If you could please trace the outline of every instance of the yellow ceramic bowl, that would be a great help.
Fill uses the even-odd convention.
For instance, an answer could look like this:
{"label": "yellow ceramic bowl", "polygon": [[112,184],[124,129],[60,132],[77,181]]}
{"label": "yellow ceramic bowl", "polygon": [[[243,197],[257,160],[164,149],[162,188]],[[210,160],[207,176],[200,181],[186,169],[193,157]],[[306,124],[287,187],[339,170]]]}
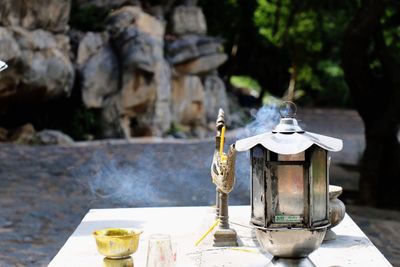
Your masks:
{"label": "yellow ceramic bowl", "polygon": [[93,232],[96,242],[99,253],[109,258],[123,258],[128,256],[132,254],[137,251],[139,241],[139,237],[142,231],[134,229],[128,228],[108,228],[106,229],[98,230]]}

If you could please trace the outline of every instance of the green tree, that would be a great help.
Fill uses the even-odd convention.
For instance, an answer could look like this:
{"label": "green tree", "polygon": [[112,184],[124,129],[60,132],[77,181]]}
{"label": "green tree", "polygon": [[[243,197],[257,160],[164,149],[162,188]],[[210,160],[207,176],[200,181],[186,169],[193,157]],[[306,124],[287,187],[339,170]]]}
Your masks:
{"label": "green tree", "polygon": [[400,115],[400,3],[396,1],[374,0],[363,0],[347,28],[343,42],[342,60],[346,78],[356,107],[364,122],[365,126],[366,149],[363,156],[360,186],[361,198],[364,203],[384,207],[400,208],[400,199],[398,195],[398,189],[400,185],[400,145],[399,141]]}
{"label": "green tree", "polygon": [[255,25],[259,28],[259,32],[267,41],[271,45],[282,50],[287,50],[291,60],[288,70],[290,74],[290,81],[286,94],[289,99],[293,99],[294,90],[304,90],[311,98],[316,97],[317,101],[326,103],[331,102],[344,105],[348,104],[348,90],[340,63],[340,41],[348,20],[349,15],[355,8],[355,1],[322,1],[310,0],[306,1],[288,0],[258,0],[258,5],[254,14]]}
{"label": "green tree", "polygon": [[[260,0],[256,1],[240,0],[217,1],[216,6],[212,0],[200,0],[207,17],[210,31],[227,39],[226,45],[227,51],[231,53],[229,61],[222,71],[226,76],[239,75],[250,76],[259,82],[261,89],[260,98],[266,90],[278,95],[290,87],[289,96],[295,90],[302,90],[306,92],[304,102],[316,104],[354,105],[363,119],[365,126],[366,149],[363,156],[360,183],[361,199],[364,203],[386,207],[400,208],[400,200],[397,193],[400,183],[400,148],[399,139],[400,117],[400,2],[395,0],[355,0],[351,1],[321,0]],[[351,95],[352,103],[348,102]]]}

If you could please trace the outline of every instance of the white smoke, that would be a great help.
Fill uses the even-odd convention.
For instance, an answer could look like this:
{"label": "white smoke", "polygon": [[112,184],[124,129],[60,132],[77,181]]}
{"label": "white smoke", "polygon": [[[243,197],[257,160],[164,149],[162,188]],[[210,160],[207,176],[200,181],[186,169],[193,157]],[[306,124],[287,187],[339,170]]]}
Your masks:
{"label": "white smoke", "polygon": [[271,105],[266,105],[262,107],[257,111],[253,117],[252,122],[245,126],[245,130],[244,132],[246,137],[248,137],[268,132],[272,130],[279,122],[280,116],[279,110],[280,106],[276,104],[269,104]]}

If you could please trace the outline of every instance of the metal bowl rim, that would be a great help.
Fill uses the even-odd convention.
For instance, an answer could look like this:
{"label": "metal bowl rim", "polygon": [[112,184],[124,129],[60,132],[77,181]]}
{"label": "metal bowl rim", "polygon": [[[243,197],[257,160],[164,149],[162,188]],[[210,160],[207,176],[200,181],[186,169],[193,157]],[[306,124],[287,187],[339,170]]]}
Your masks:
{"label": "metal bowl rim", "polygon": [[[129,237],[133,237],[138,236],[143,233],[143,231],[138,229],[132,228],[106,228],[102,229],[96,230],[92,233],[93,236],[97,238],[98,237],[116,238]],[[116,235],[106,235],[107,232],[111,230],[120,230],[127,231],[127,233],[126,234]]]}

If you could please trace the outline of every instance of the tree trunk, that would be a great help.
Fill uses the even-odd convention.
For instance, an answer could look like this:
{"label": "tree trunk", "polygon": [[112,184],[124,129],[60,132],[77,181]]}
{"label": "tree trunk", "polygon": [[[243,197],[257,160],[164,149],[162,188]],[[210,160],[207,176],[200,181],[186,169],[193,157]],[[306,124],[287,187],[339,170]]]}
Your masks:
{"label": "tree trunk", "polygon": [[[348,26],[344,37],[342,51],[342,62],[346,80],[349,86],[353,101],[365,125],[366,150],[364,152],[360,175],[360,199],[363,204],[400,209],[400,198],[397,193],[400,188],[400,144],[397,136],[400,123],[400,69],[384,43],[381,19],[385,8],[383,0],[364,0],[355,16]],[[373,60],[381,65],[380,72],[371,69],[370,65]]]}

